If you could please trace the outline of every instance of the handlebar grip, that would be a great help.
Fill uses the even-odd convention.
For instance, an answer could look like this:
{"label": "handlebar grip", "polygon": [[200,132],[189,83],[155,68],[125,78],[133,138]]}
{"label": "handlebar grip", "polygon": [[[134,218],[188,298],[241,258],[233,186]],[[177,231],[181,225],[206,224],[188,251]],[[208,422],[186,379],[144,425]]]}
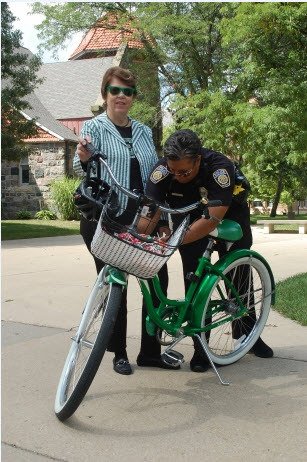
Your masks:
{"label": "handlebar grip", "polygon": [[85,146],[86,150],[90,152],[91,156],[89,159],[89,163],[92,161],[97,161],[97,158],[100,157],[105,160],[107,159],[107,156],[106,156],[101,152],[97,149],[96,149],[92,143],[90,143],[86,140],[85,139],[86,143]]}
{"label": "handlebar grip", "polygon": [[222,201],[218,200],[212,200],[208,202],[207,207],[217,207],[222,205]]}
{"label": "handlebar grip", "polygon": [[88,142],[86,139],[86,145],[84,146],[86,150],[90,152],[91,156],[92,155],[97,151],[93,144]]}

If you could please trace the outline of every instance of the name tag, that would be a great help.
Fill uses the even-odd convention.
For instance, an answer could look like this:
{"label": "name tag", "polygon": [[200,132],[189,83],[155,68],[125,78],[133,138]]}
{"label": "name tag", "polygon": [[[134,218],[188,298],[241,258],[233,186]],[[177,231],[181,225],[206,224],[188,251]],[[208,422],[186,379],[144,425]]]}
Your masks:
{"label": "name tag", "polygon": [[183,197],[183,194],[177,193],[171,193],[172,197],[173,196]]}

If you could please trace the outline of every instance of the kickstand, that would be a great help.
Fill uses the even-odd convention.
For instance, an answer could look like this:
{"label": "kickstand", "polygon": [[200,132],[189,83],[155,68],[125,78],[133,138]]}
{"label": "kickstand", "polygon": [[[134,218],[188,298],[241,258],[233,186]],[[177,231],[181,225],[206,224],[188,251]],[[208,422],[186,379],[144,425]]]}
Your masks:
{"label": "kickstand", "polygon": [[218,372],[215,365],[212,360],[207,346],[203,341],[200,335],[195,333],[194,338],[196,337],[199,341],[214,371],[222,385],[223,385],[227,386],[231,384],[228,382],[224,382]]}

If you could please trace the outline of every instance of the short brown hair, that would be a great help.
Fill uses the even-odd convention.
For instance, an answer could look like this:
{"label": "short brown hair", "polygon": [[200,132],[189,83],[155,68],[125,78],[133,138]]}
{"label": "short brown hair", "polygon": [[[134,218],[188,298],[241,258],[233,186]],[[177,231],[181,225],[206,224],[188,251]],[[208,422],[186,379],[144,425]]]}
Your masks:
{"label": "short brown hair", "polygon": [[[135,89],[136,90],[136,79],[135,77],[130,70],[126,69],[124,69],[118,66],[116,66],[109,68],[104,74],[101,86],[101,92],[103,99],[105,96],[107,91],[106,88],[109,84],[112,78],[116,77],[124,82],[130,87]],[[137,92],[137,91],[135,91],[134,96],[136,96]]]}

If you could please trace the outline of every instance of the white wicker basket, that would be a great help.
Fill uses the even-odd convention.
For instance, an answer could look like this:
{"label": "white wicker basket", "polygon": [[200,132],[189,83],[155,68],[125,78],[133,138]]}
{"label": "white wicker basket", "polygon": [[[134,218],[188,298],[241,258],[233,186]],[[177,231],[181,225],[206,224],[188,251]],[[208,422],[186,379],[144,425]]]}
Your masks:
{"label": "white wicker basket", "polygon": [[182,242],[184,236],[189,222],[189,217],[186,217],[166,243],[164,251],[162,255],[152,252],[134,245],[121,239],[112,232],[108,231],[106,222],[104,222],[104,213],[102,213],[94,236],[91,245],[91,251],[94,256],[106,263],[128,273],[143,279],[149,279],[154,277]]}

